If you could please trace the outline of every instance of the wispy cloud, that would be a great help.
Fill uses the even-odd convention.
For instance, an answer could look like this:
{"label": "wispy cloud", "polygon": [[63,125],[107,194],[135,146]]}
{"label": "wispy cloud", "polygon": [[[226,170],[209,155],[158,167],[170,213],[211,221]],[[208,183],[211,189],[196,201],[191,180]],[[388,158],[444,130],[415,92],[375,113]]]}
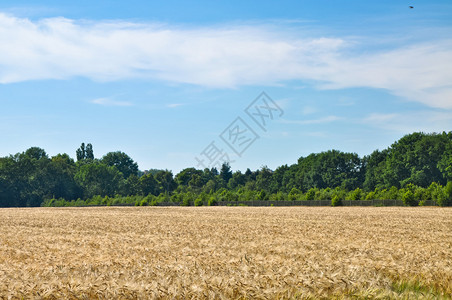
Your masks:
{"label": "wispy cloud", "polygon": [[100,81],[110,81],[135,78],[154,79],[177,83],[185,83],[216,88],[233,88],[245,85],[275,85],[295,80],[302,81],[323,89],[339,89],[357,87],[383,89],[395,95],[433,107],[452,109],[452,39],[432,39],[404,45],[397,44],[390,49],[360,51],[365,45],[345,37],[323,37],[314,32],[302,28],[298,34],[286,27],[295,25],[282,23],[271,28],[260,24],[212,27],[182,28],[166,25],[123,22],[78,21],[64,18],[53,18],[34,21],[0,13],[0,83],[4,84],[29,80],[66,79],[79,76]]}
{"label": "wispy cloud", "polygon": [[91,103],[106,106],[131,106],[134,105],[130,102],[122,101],[118,101],[108,98],[99,98],[92,100]]}
{"label": "wispy cloud", "polygon": [[401,115],[392,113],[390,114],[373,113],[369,115],[364,119],[364,122],[369,123],[376,123],[381,124],[379,123],[387,122],[393,120]]}
{"label": "wispy cloud", "polygon": [[304,115],[309,115],[317,112],[319,110],[315,107],[311,106],[306,106],[303,108],[301,113]]}
{"label": "wispy cloud", "polygon": [[287,124],[297,124],[302,125],[321,124],[335,122],[335,121],[342,120],[342,118],[341,117],[330,115],[332,116],[328,116],[316,119],[302,120],[288,120],[284,119],[279,122],[281,122]]}
{"label": "wispy cloud", "polygon": [[452,114],[434,110],[432,111],[422,111],[406,112],[402,114],[397,114],[393,113],[387,114],[376,114],[378,113],[371,114],[362,119],[361,123],[372,127],[407,134],[405,133],[418,131],[431,132],[441,132],[448,128],[452,128]]}
{"label": "wispy cloud", "polygon": [[170,103],[172,104],[168,104],[167,107],[170,108],[175,108],[185,105],[181,103]]}

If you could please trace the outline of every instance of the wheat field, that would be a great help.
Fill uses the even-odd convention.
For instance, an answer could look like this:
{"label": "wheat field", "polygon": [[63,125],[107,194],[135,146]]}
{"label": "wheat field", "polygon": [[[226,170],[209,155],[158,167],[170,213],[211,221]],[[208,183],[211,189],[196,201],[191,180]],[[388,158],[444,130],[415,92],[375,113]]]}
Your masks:
{"label": "wheat field", "polygon": [[452,209],[438,208],[332,207],[268,207],[262,208],[240,207],[137,207],[105,207],[101,208],[52,208],[0,209],[0,299],[191,299],[285,299],[354,298],[449,299],[452,292]]}

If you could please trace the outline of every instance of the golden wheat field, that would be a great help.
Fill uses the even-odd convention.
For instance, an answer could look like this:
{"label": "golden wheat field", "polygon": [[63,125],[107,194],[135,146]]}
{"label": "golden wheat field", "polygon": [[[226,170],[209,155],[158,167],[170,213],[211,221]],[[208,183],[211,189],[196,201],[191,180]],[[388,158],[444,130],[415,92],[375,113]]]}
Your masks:
{"label": "golden wheat field", "polygon": [[192,298],[231,299],[380,298],[426,299],[450,298],[452,291],[452,209],[436,208],[332,207],[217,207],[181,208],[145,207],[105,208],[54,208],[0,209],[0,299],[144,299],[188,299]]}

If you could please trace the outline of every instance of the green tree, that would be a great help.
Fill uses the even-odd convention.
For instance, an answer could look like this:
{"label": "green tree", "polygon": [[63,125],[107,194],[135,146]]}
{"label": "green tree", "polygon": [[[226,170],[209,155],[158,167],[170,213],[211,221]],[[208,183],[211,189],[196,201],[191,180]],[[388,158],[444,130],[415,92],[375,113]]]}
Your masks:
{"label": "green tree", "polygon": [[48,170],[50,179],[49,178],[48,186],[50,193],[54,198],[75,199],[79,198],[81,196],[81,191],[74,178],[76,171],[76,165],[73,159],[66,154],[59,154],[52,157]]}
{"label": "green tree", "polygon": [[298,161],[298,171],[296,176],[299,187],[303,190],[307,190],[311,188],[329,188],[341,187],[345,189],[354,189],[362,186],[364,179],[365,169],[361,160],[357,154],[353,153],[346,153],[335,150],[328,151],[317,154],[312,154],[305,158],[301,157]]}
{"label": "green tree", "polygon": [[198,174],[193,174],[191,177],[190,181],[188,183],[191,188],[198,191],[199,190],[201,189],[204,184],[204,183],[201,176]]}
{"label": "green tree", "polygon": [[159,188],[158,183],[153,174],[147,174],[139,178],[139,182],[141,193],[142,195],[146,196],[150,194],[157,196],[159,193]]}
{"label": "green tree", "polygon": [[447,144],[451,142],[448,134],[436,134],[412,133],[403,137],[392,145],[389,149],[389,153],[386,162],[386,166],[383,172],[383,176],[386,187],[393,186],[399,188],[409,183],[412,183],[418,186],[424,187],[428,187],[431,182],[437,182],[441,184],[446,184],[445,179],[438,166],[447,148]]}
{"label": "green tree", "polygon": [[94,160],[94,156],[93,147],[91,143],[89,143],[86,145],[85,154],[85,159],[87,159]]}
{"label": "green tree", "polygon": [[105,155],[102,159],[101,162],[109,166],[114,166],[123,174],[124,178],[128,178],[131,175],[138,175],[138,166],[136,162],[134,162],[132,158],[125,153],[123,152],[118,151],[114,152],[110,152]]}
{"label": "green tree", "polygon": [[240,186],[244,186],[246,181],[246,176],[239,171],[237,171],[233,173],[232,177],[229,181],[227,185],[228,188],[233,190],[234,189],[238,188]]}
{"label": "green tree", "polygon": [[270,189],[273,181],[273,172],[267,166],[263,166],[260,170],[260,171],[256,177],[256,189],[265,191],[267,193],[271,193]]}
{"label": "green tree", "polygon": [[81,166],[75,176],[75,181],[82,187],[85,198],[90,198],[97,195],[104,196],[113,196],[121,191],[124,182],[123,175],[115,166],[111,166],[101,163],[93,163]]}
{"label": "green tree", "polygon": [[133,174],[132,174],[125,180],[124,184],[122,194],[126,196],[136,195],[140,195],[142,191],[141,186],[140,180],[137,175]]}
{"label": "green tree", "polygon": [[230,166],[229,163],[224,163],[221,168],[219,176],[223,179],[224,183],[227,184],[232,177],[232,173],[233,174]]}
{"label": "green tree", "polygon": [[[197,175],[201,177],[204,175],[203,171],[195,169],[196,168],[185,168],[175,176],[175,181],[176,181],[178,185],[187,186],[188,186],[190,181],[194,175]],[[207,172],[209,172],[209,169],[207,169]]]}
{"label": "green tree", "polygon": [[161,192],[165,192],[165,193],[169,199],[169,197],[170,193],[177,188],[177,184],[173,177],[173,175],[171,171],[166,170],[164,171],[160,171],[154,175],[158,183],[159,189]]}
{"label": "green tree", "polygon": [[85,159],[86,157],[86,152],[85,145],[83,142],[80,147],[76,150],[76,155],[77,161],[80,161]]}
{"label": "green tree", "polygon": [[384,186],[384,181],[383,174],[386,166],[386,162],[387,156],[389,152],[388,150],[378,151],[380,150],[375,150],[372,154],[363,158],[364,163],[366,168],[365,175],[365,180],[363,186],[367,191],[371,191],[377,188]]}

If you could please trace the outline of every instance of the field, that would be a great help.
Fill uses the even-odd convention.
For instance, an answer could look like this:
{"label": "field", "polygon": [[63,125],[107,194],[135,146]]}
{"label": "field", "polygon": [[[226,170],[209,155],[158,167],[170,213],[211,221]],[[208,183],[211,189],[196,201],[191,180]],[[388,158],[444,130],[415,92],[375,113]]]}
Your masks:
{"label": "field", "polygon": [[42,299],[151,298],[269,299],[282,298],[378,298],[429,299],[448,298],[452,292],[452,209],[438,208],[332,207],[270,207],[262,208],[240,207],[219,207],[181,208],[143,207],[105,208],[62,208],[0,209],[0,299],[38,298]]}

